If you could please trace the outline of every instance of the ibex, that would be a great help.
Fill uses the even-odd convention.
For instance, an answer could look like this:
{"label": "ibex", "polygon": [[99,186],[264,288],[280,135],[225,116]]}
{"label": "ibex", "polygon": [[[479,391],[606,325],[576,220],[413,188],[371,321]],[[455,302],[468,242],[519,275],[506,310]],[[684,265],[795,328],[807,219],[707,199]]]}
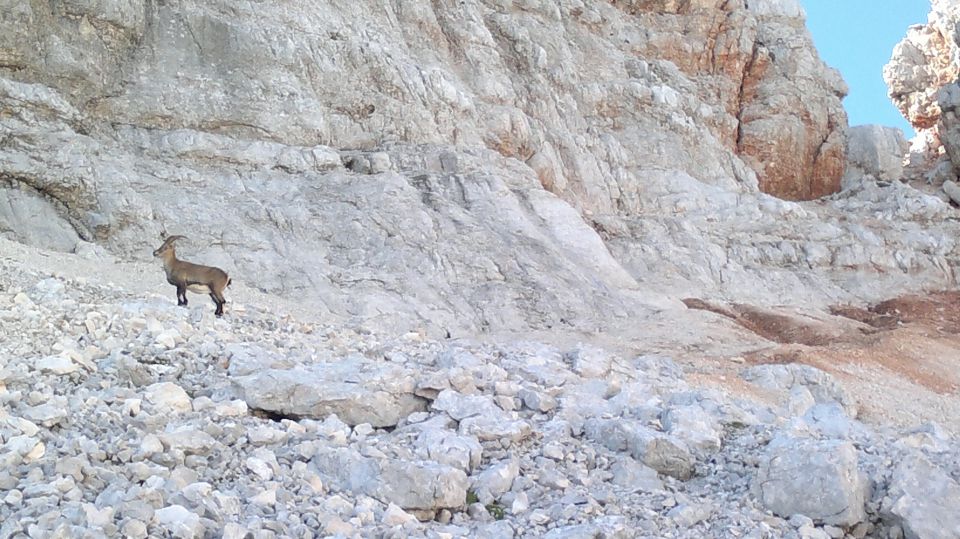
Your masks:
{"label": "ibex", "polygon": [[233,280],[220,268],[195,264],[185,261],[177,260],[175,252],[175,241],[186,238],[180,235],[168,236],[162,245],[153,252],[154,257],[162,258],[167,282],[177,287],[178,306],[187,306],[186,290],[196,293],[208,293],[216,305],[215,316],[223,316],[223,306],[226,302],[223,295],[223,291]]}

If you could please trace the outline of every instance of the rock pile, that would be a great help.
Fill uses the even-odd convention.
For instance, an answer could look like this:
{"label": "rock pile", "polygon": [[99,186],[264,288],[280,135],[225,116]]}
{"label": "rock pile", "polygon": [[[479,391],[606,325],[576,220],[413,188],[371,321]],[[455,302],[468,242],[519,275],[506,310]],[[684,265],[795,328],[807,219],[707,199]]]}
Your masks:
{"label": "rock pile", "polygon": [[598,537],[952,537],[960,529],[952,516],[960,513],[956,435],[933,425],[907,434],[872,428],[855,420],[856,410],[838,383],[811,367],[755,366],[744,371],[745,380],[778,398],[768,402],[689,385],[682,367],[663,355],[623,357],[590,345],[563,349],[535,342],[491,343],[428,340],[414,333],[391,338],[343,326],[321,326],[262,309],[232,303],[225,318],[215,318],[208,305],[177,308],[170,298],[141,298],[99,281],[40,274],[0,258],[0,463],[0,536],[63,537],[94,536],[259,537]]}

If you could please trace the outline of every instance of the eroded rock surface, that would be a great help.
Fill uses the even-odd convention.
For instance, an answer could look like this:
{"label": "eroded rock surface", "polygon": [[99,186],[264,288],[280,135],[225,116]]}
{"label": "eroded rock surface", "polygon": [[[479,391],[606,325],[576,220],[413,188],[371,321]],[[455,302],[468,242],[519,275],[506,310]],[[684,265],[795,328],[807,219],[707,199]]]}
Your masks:
{"label": "eroded rock surface", "polygon": [[958,135],[958,117],[956,111],[958,100],[957,80],[960,75],[960,42],[957,30],[960,26],[960,8],[948,0],[932,0],[927,24],[913,26],[908,29],[905,37],[895,48],[889,63],[884,67],[883,75],[888,87],[888,95],[917,132],[910,151],[910,175],[939,185],[945,180],[955,180],[960,170],[960,139]]}
{"label": "eroded rock surface", "polygon": [[[230,2],[165,4],[113,1],[23,6],[3,11],[3,24],[11,29],[0,43],[0,187],[15,196],[0,211],[0,228],[9,238],[66,251],[86,249],[91,240],[127,260],[148,258],[161,232],[189,234],[180,256],[226,269],[237,283],[302,301],[321,313],[399,329],[423,329],[433,336],[536,328],[610,329],[680,304],[662,294],[661,276],[675,276],[679,287],[710,291],[755,281],[743,268],[766,274],[806,267],[820,272],[805,292],[825,298],[855,292],[819,271],[860,265],[888,269],[891,253],[905,248],[917,257],[915,274],[938,262],[940,239],[897,241],[841,256],[794,244],[794,257],[767,254],[770,238],[838,216],[813,214],[760,194],[758,188],[785,198],[814,198],[837,190],[843,170],[843,82],[815,56],[798,2],[609,3],[529,2],[522,6],[476,0],[455,7],[420,1],[380,9],[319,3],[263,10]],[[780,280],[766,300],[796,287]],[[32,227],[32,215],[45,220],[47,229]],[[843,225],[827,236],[849,236]]]}

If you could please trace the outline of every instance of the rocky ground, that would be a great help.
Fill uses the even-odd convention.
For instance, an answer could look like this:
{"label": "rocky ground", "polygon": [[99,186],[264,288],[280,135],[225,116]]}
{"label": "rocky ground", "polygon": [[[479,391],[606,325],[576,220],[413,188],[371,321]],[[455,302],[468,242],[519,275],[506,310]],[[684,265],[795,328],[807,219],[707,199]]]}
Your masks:
{"label": "rocky ground", "polygon": [[[0,403],[0,537],[172,536],[177,537],[754,537],[956,537],[960,530],[960,451],[955,433],[943,427],[957,424],[955,320],[945,295],[842,313],[852,322],[876,329],[857,338],[799,339],[789,316],[766,318],[740,306],[735,317],[776,343],[773,327],[784,341],[752,355],[731,357],[604,348],[587,343],[560,347],[533,341],[430,340],[419,334],[385,335],[347,324],[326,325],[276,303],[259,306],[233,301],[220,320],[200,295],[183,309],[163,287],[138,291],[132,284],[159,281],[159,271],[88,273],[84,267],[100,255],[54,255],[0,240]],[[888,421],[892,403],[880,396],[868,397],[846,366],[856,363],[864,370],[889,368],[888,377],[874,377],[870,390],[917,384],[936,394],[941,409]],[[939,355],[941,376],[911,379],[891,343],[908,341],[953,352]],[[731,312],[705,302],[693,306]]]}
{"label": "rocky ground", "polygon": [[[585,2],[577,0],[260,3],[106,0],[94,2],[19,2],[0,12],[0,168],[0,537],[682,537],[956,539],[960,536],[960,321],[955,288],[960,249],[957,213],[960,89],[942,85],[956,79],[958,13],[947,0],[934,0],[930,25],[912,28],[887,71],[892,94],[928,144],[907,148],[900,133],[879,128],[846,129],[841,76],[818,60],[797,1]],[[183,258],[222,267],[234,278],[223,319],[198,295],[182,309],[149,254],[161,233],[189,235]]]}

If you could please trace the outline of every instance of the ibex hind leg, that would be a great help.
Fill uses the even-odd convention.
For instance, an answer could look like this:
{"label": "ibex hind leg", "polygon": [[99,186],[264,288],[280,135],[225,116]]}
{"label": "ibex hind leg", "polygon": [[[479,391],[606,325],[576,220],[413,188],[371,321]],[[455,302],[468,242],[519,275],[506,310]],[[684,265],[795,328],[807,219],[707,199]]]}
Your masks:
{"label": "ibex hind leg", "polygon": [[218,297],[218,294],[212,293],[209,295],[216,305],[215,316],[223,316],[223,305],[225,302],[222,297],[223,296]]}

